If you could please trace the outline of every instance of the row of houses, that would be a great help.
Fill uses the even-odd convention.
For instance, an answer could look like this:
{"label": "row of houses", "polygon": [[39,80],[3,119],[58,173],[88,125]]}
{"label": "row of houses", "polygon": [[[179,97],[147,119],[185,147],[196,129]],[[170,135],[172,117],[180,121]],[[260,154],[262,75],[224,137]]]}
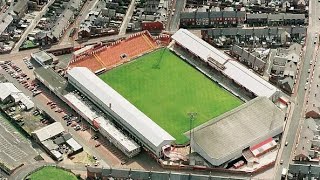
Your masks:
{"label": "row of houses", "polygon": [[296,75],[297,73],[298,66],[300,59],[300,54],[302,50],[302,45],[296,43],[291,45],[288,49],[279,48],[277,49],[275,54],[273,55],[270,54],[270,59],[272,63],[271,66],[270,78],[269,80],[275,84],[288,93],[291,94],[294,88]]}
{"label": "row of houses", "polygon": [[305,25],[306,23],[306,21],[305,14],[290,14],[286,13],[274,14],[268,14],[264,13],[266,14],[247,14],[246,17],[246,24],[248,24],[250,26],[279,26],[298,25]]}
{"label": "row of houses", "polygon": [[256,51],[251,51],[248,49],[243,48],[237,45],[235,45],[231,47],[230,52],[231,55],[242,63],[246,65],[254,70],[258,73],[261,74],[264,72],[266,65],[267,62],[265,57],[261,57],[261,54]]}
{"label": "row of houses", "polygon": [[78,38],[87,38],[95,36],[106,35],[112,35],[117,33],[118,32],[122,22],[122,18],[126,15],[118,10],[122,7],[118,3],[99,1],[96,5],[91,12],[89,12],[85,20],[82,21],[80,25],[78,34]]}
{"label": "row of houses", "polygon": [[277,27],[268,27],[264,28],[223,28],[207,29],[201,30],[202,39],[203,39],[212,45],[216,47],[229,47],[232,45],[238,45],[242,47],[254,47],[258,46],[267,47],[274,47],[290,45],[292,41],[293,42],[301,42],[306,35],[307,32],[305,27],[285,27],[281,28]]}
{"label": "row of houses", "polygon": [[301,44],[294,43],[287,49],[283,48],[279,48],[275,50],[270,50],[268,49],[260,52],[256,49],[244,48],[237,45],[232,46],[230,50],[230,54],[242,63],[252,69],[258,73],[262,75],[265,73],[267,67],[267,63],[268,57],[271,63],[272,62],[269,66],[270,72],[266,72],[271,75],[270,76],[269,80],[288,93],[291,94],[293,90],[299,61],[300,61],[300,55],[302,48]]}
{"label": "row of houses", "polygon": [[[313,74],[312,75],[312,83],[309,83],[308,79],[306,85],[305,83],[305,87],[306,91],[309,87],[309,96],[307,100],[307,108],[305,116],[308,118],[310,117],[313,118],[317,119],[320,118],[320,102],[318,96],[319,96],[320,88],[320,71],[318,70],[319,64],[318,66],[319,61],[317,59],[316,61],[310,68],[308,71]],[[310,72],[311,71],[310,69],[313,69],[313,72]],[[311,62],[312,64],[312,59]]]}
{"label": "row of houses", "polygon": [[188,28],[219,27],[228,27],[241,25],[246,24],[250,26],[279,26],[284,25],[282,26],[299,25],[305,25],[306,21],[305,14],[289,14],[285,13],[275,14],[247,14],[243,11],[213,11],[203,12],[196,11],[192,12],[182,12],[180,15],[180,27]]}
{"label": "row of houses", "polygon": [[232,8],[235,10],[244,10],[248,12],[261,13],[273,13],[284,12],[289,13],[287,12],[296,13],[306,13],[307,15],[308,9],[308,5],[309,1],[305,0],[284,0],[280,1],[260,0],[241,0],[237,1],[233,0],[223,1],[201,0],[187,0],[186,5],[186,7],[197,7],[197,9],[203,9],[203,8],[207,9],[211,8],[212,9],[221,9]]}
{"label": "row of houses", "polygon": [[[61,11],[61,14],[56,15],[55,13],[52,17],[47,18],[46,21],[50,21],[49,22],[48,29],[44,29],[37,31],[37,32],[34,36],[35,41],[40,45],[44,45],[53,44],[59,41],[59,40],[64,34],[66,30],[67,30],[71,23],[73,23],[75,18],[78,14],[84,4],[85,0],[73,0],[65,2],[61,0],[54,3],[57,3],[49,6],[50,10],[46,13],[50,14],[50,12]],[[65,5],[66,5],[66,8],[61,10],[59,7]]]}
{"label": "row of houses", "polygon": [[309,118],[304,120],[301,130],[300,136],[299,137],[297,146],[295,151],[294,158],[295,161],[319,161],[320,143],[320,133],[319,122],[317,119]]}

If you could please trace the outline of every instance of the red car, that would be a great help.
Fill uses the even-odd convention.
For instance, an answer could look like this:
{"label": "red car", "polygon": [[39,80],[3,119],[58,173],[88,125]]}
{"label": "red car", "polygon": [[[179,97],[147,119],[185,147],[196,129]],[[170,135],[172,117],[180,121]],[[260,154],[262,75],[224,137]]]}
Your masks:
{"label": "red car", "polygon": [[102,144],[98,143],[94,145],[96,146],[94,147],[98,147]]}

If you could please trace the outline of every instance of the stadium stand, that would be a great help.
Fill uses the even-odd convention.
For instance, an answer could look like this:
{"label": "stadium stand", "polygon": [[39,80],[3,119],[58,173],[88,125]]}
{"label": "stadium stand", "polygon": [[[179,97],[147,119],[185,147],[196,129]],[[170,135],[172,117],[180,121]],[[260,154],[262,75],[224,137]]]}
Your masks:
{"label": "stadium stand", "polygon": [[82,56],[76,56],[69,66],[72,67],[88,67],[91,71],[96,72],[104,68],[109,69],[113,68],[122,63],[127,62],[143,54],[151,51],[158,47],[155,39],[150,35],[148,31],[144,31],[130,36],[126,39],[122,41],[117,41],[113,43],[109,46],[104,46],[97,49],[88,49],[87,53],[82,52]]}
{"label": "stadium stand", "polygon": [[68,82],[72,85],[79,91],[83,94],[104,112],[118,123],[118,125],[122,127],[144,148],[155,155],[156,157],[160,157],[163,153],[163,148],[175,141],[175,139],[158,125],[142,112],[133,105],[117,92],[104,82],[91,71],[87,68],[83,67],[75,67],[68,71]]}
{"label": "stadium stand", "polygon": [[252,93],[256,97],[262,97],[260,96],[271,98],[280,91],[280,90],[262,78],[258,75],[251,71],[241,64],[219,50],[215,48],[200,38],[185,29],[180,29],[171,37],[175,42],[175,44],[185,49],[186,52],[189,52],[189,54],[199,58],[203,62],[207,64],[221,73],[226,77],[233,80],[234,83],[239,85],[244,88],[248,91]]}
{"label": "stadium stand", "polygon": [[[271,141],[272,143],[272,138],[282,133],[283,129],[285,113],[281,110],[270,100],[265,97],[258,97],[244,104],[197,127],[192,130],[192,144],[191,142],[192,149],[204,158],[210,163],[215,166],[219,166],[223,164],[238,158],[241,157],[243,150],[249,147],[254,156],[258,156],[272,147],[273,143],[270,147],[266,146],[263,147],[264,149],[260,151],[256,151],[257,147],[261,147]],[[190,135],[188,131],[187,135]]]}

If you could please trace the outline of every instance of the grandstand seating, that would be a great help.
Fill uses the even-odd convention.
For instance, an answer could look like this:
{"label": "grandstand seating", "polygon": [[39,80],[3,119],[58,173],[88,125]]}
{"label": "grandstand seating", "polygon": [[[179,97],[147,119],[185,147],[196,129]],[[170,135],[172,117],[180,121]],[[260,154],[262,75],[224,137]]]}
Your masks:
{"label": "grandstand seating", "polygon": [[97,59],[93,57],[94,58],[85,58],[81,60],[75,61],[77,62],[71,63],[71,65],[69,66],[74,67],[86,67],[90,69],[90,70],[94,72],[99,70],[103,68],[104,67]]}
{"label": "grandstand seating", "polygon": [[[118,65],[131,60],[139,56],[154,49],[158,46],[155,41],[148,32],[143,32],[132,35],[125,40],[116,42],[110,46],[106,47],[107,46],[94,50],[92,54],[88,55],[85,57],[75,61],[70,64],[71,67],[86,67],[90,69],[90,70],[94,72],[98,70],[103,68],[110,69]],[[126,54],[126,58],[121,58],[122,54]]]}

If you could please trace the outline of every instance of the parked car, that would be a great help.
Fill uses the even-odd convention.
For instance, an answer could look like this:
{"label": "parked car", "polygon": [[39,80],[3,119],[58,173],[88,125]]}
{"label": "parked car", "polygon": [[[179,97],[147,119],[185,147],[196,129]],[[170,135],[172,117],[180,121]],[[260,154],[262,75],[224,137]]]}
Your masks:
{"label": "parked car", "polygon": [[81,129],[80,125],[76,125],[74,128],[75,131],[77,131]]}
{"label": "parked car", "polygon": [[91,138],[95,140],[99,139],[99,137],[95,135],[91,137]]}
{"label": "parked car", "polygon": [[98,147],[102,144],[98,143],[94,145],[96,146],[94,147]]}
{"label": "parked car", "polygon": [[33,96],[36,96],[42,93],[42,91],[35,91],[34,93],[33,91]]}

